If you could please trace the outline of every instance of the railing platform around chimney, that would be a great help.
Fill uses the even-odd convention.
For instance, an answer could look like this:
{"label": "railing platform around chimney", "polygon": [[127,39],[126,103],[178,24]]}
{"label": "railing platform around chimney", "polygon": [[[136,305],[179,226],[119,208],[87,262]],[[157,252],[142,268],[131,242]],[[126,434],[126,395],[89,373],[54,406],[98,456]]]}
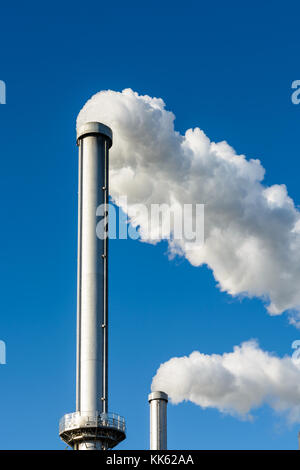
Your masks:
{"label": "railing platform around chimney", "polygon": [[77,445],[83,442],[90,441],[101,441],[103,449],[110,449],[114,447],[126,437],[126,426],[124,418],[114,413],[75,412],[73,413],[67,414],[60,420],[59,427],[59,435],[66,443],[76,449]]}

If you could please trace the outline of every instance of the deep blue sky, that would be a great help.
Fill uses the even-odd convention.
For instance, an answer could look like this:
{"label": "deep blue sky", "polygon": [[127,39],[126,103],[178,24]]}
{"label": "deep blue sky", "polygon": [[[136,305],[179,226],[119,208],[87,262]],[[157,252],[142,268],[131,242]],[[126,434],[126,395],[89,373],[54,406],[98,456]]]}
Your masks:
{"label": "deep blue sky", "polygon": [[[237,151],[261,160],[266,170],[266,184],[285,183],[292,198],[299,203],[300,106],[291,104],[291,82],[300,78],[300,53],[299,2],[172,1],[58,2],[2,2],[0,37],[1,50],[0,77],[7,85],[7,105],[0,105],[2,229],[0,233],[1,259],[0,279],[1,293],[0,339],[7,343],[7,364],[0,367],[0,449],[63,449],[57,430],[59,417],[75,409],[75,347],[77,200],[77,149],[75,143],[75,120],[80,109],[91,95],[103,89],[121,90],[126,87],[164,99],[168,108],[175,113],[177,130],[200,126],[212,140],[227,140]],[[162,361],[197,350],[207,353],[223,353],[246,339],[257,338],[262,348],[282,355],[291,353],[291,342],[300,338],[300,331],[289,325],[285,315],[275,318],[268,317],[261,300],[234,300],[217,290],[211,272],[204,268],[194,268],[182,260],[169,261],[164,243],[155,247],[129,240],[110,242],[110,409],[127,417],[128,438],[119,448],[142,449],[148,446],[148,410],[147,397],[153,375]],[[297,447],[298,425],[290,428],[268,408],[256,410],[254,423],[243,422],[213,410],[204,411],[192,404],[169,406],[169,448],[192,449],[292,449]]]}

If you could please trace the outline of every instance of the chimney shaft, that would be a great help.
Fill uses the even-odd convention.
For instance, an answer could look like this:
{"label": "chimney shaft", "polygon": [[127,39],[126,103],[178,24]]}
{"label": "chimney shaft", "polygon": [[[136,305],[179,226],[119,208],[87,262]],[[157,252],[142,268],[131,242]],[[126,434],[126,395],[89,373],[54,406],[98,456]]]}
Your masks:
{"label": "chimney shaft", "polygon": [[157,391],[149,394],[148,399],[150,406],[150,450],[167,450],[167,411],[168,395],[161,391]]}
{"label": "chimney shaft", "polygon": [[[100,412],[107,413],[108,407],[107,373],[108,369],[107,344],[107,270],[108,240],[105,236],[105,223],[100,221],[97,234],[97,224],[100,220],[99,216],[105,216],[105,208],[108,201],[108,150],[112,143],[112,134],[109,128],[99,123],[89,123],[80,128],[77,137],[79,149],[79,186],[78,209],[78,281],[77,306],[77,411],[84,412]],[[102,206],[102,210],[97,209]]]}

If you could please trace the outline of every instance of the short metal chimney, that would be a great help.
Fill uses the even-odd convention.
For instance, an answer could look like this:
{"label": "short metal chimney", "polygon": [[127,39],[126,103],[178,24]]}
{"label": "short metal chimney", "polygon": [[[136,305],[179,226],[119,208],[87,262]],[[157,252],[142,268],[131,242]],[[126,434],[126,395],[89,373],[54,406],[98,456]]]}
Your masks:
{"label": "short metal chimney", "polygon": [[150,406],[150,450],[167,450],[167,411],[168,395],[161,391],[156,391],[149,394],[148,399]]}

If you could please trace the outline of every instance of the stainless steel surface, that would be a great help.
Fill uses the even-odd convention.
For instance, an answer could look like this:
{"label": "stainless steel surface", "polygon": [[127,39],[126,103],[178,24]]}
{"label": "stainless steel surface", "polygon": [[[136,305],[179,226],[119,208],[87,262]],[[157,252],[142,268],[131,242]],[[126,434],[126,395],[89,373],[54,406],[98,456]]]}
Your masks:
{"label": "stainless steel surface", "polygon": [[[97,237],[96,230],[98,222],[96,212],[99,205],[107,204],[108,190],[108,149],[111,144],[108,128],[98,123],[88,123],[78,130],[79,158],[79,197],[78,220],[78,305],[77,322],[78,326],[77,387],[77,411],[90,412],[107,412],[108,408],[107,393],[107,371],[108,367],[107,354],[107,255],[108,241]],[[104,128],[105,134],[101,133]]]}
{"label": "stainless steel surface", "polygon": [[104,450],[102,445],[101,441],[95,440],[86,440],[83,442],[78,443],[78,444],[74,450]]}
{"label": "stainless steel surface", "polygon": [[[79,178],[78,201],[78,274],[77,297],[77,359],[76,412],[63,416],[60,425],[60,435],[62,439],[76,450],[92,450],[112,448],[125,438],[125,422],[123,418],[113,414],[108,414],[108,258],[108,241],[107,234],[109,185],[108,176],[109,172],[108,151],[112,144],[112,130],[105,125],[97,122],[91,122],[80,127],[77,133],[77,143],[79,147]],[[99,215],[104,215],[104,220],[99,233]],[[98,212],[100,205],[103,209],[102,214]]]}
{"label": "stainless steel surface", "polygon": [[77,144],[79,139],[84,137],[88,135],[101,135],[107,138],[108,138],[109,144],[109,149],[112,145],[112,137],[113,139],[112,131],[110,128],[102,123],[96,122],[88,122],[81,126],[77,131]]}
{"label": "stainless steel surface", "polygon": [[150,406],[150,450],[167,450],[167,411],[168,395],[161,391],[157,391],[149,394],[148,399]]}

